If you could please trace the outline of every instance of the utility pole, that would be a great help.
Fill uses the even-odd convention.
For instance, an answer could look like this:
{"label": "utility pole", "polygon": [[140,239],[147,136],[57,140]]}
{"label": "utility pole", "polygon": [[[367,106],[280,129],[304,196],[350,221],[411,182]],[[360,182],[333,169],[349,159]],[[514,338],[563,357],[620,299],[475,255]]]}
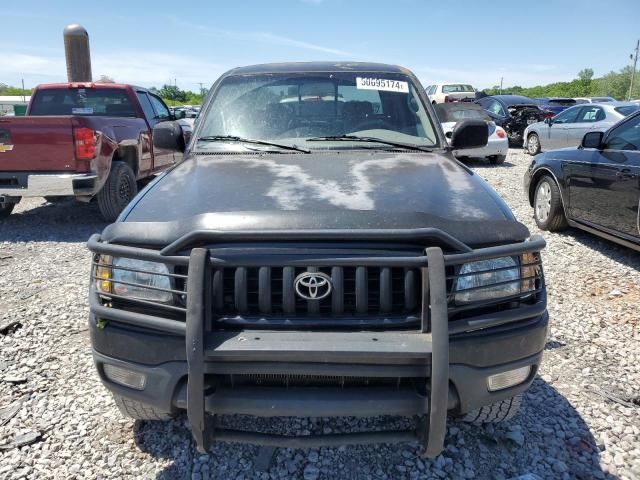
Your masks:
{"label": "utility pole", "polygon": [[636,67],[638,58],[638,54],[640,46],[640,40],[638,40],[636,45],[635,52],[635,58],[633,54],[630,55],[630,58],[634,60],[633,62],[633,66],[631,74],[631,79],[628,97],[628,100],[632,100],[631,99],[633,92],[634,76],[635,78]]}
{"label": "utility pole", "polygon": [[24,80],[22,77],[21,81],[22,85],[22,96],[23,102],[27,101],[25,99],[25,94],[24,90],[25,90],[24,84]]}
{"label": "utility pole", "polygon": [[503,84],[503,77],[501,77],[500,84],[500,86],[499,93],[502,94]]}
{"label": "utility pole", "polygon": [[200,87],[200,95],[202,96],[204,91],[203,84],[205,83],[201,82],[198,82],[198,83]]}

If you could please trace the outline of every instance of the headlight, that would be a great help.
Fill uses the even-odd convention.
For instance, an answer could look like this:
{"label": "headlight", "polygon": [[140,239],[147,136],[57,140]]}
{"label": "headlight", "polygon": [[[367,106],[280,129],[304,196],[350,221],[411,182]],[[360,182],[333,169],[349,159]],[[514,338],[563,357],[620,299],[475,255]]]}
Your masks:
{"label": "headlight", "polygon": [[99,292],[107,295],[114,294],[126,297],[161,303],[172,303],[173,295],[170,291],[165,291],[171,289],[171,281],[168,268],[165,264],[127,258],[113,258],[106,256],[100,256],[99,265],[96,269],[96,286]]}
{"label": "headlight", "polygon": [[530,279],[521,281],[521,272],[528,277],[530,272],[535,270],[530,267],[525,267],[521,269],[517,258],[511,257],[501,257],[499,258],[485,260],[464,264],[460,269],[454,288],[455,292],[454,299],[456,304],[463,304],[512,296],[535,289],[535,282]]}

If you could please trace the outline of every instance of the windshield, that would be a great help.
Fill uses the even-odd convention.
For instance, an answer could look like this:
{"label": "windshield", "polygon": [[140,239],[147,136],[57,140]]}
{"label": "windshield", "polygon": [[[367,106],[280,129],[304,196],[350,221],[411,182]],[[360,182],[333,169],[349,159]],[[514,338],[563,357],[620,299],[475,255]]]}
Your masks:
{"label": "windshield", "polygon": [[483,108],[476,104],[456,103],[443,103],[435,105],[435,110],[441,122],[456,122],[467,119],[473,119],[491,121],[491,117],[486,112]]}
{"label": "windshield", "polygon": [[125,90],[108,88],[68,88],[55,88],[38,90],[32,102],[30,115],[67,115],[100,116],[135,117],[136,115],[134,108]]}
{"label": "windshield", "polygon": [[234,150],[250,148],[238,142],[206,141],[212,137],[232,136],[312,149],[379,148],[398,148],[374,142],[369,144],[353,141],[308,141],[316,137],[354,136],[373,137],[381,140],[430,147],[437,146],[437,139],[432,122],[411,80],[404,74],[355,72],[315,73],[301,74],[266,74],[226,77],[216,89],[212,102],[201,116],[201,127],[196,136],[202,139],[196,146],[197,150]]}
{"label": "windshield", "polygon": [[640,109],[640,105],[628,105],[624,106],[616,107],[615,110],[616,111],[622,115],[627,116],[635,112]]}

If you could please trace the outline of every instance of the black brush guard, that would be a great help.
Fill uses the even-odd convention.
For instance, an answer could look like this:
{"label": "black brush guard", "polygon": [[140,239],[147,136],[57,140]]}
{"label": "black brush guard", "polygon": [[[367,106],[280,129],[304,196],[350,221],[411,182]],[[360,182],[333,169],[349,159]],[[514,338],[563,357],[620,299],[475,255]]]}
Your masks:
{"label": "black brush guard", "polygon": [[[370,238],[396,240],[405,236],[414,240],[447,239],[458,253],[444,254],[440,247],[426,247],[425,255],[416,257],[326,258],[315,260],[304,260],[304,264],[341,266],[378,265],[420,268],[423,278],[421,318],[422,334],[431,338],[423,353],[429,361],[430,373],[424,420],[419,420],[416,430],[396,431],[381,431],[305,436],[290,436],[224,429],[216,426],[214,416],[206,412],[205,362],[211,358],[211,342],[207,342],[206,326],[212,322],[210,271],[214,265],[238,266],[232,262],[210,257],[208,248],[198,247],[192,249],[189,257],[176,254],[178,250],[188,248],[191,239],[181,238],[161,251],[104,243],[98,234],[92,235],[87,244],[92,253],[188,266],[187,289],[186,322],[110,308],[99,303],[97,291],[92,287],[89,306],[96,317],[114,320],[132,325],[185,336],[188,371],[187,394],[187,413],[199,452],[206,452],[214,441],[223,441],[295,448],[418,441],[423,448],[424,456],[433,458],[443,450],[449,401],[449,323],[445,267],[494,258],[540,252],[546,244],[541,236],[535,236],[524,242],[483,248],[474,250],[441,232],[433,229],[418,229],[407,231],[357,231],[358,239]],[[247,232],[247,236],[239,232],[198,232],[196,243],[226,241],[230,238],[239,241],[271,240],[280,238],[308,240],[319,240],[335,238],[347,239],[342,232],[320,231],[312,232],[297,231],[273,232]],[[278,265],[298,266],[300,262],[294,259],[278,258]],[[480,324],[481,329],[494,326],[491,322]],[[503,323],[497,318],[496,325]]]}

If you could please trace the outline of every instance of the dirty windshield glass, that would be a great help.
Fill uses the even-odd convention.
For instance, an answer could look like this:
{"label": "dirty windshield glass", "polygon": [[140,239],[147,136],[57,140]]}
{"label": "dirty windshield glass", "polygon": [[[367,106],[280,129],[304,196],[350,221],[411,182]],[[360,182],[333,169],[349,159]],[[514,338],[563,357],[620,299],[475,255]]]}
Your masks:
{"label": "dirty windshield glass", "polygon": [[197,149],[231,149],[248,148],[246,144],[226,142],[218,137],[231,136],[314,149],[341,148],[394,148],[380,143],[363,143],[352,141],[309,141],[313,138],[344,136],[373,137],[381,140],[428,147],[436,146],[437,140],[430,118],[410,79],[403,74],[355,73],[272,74],[227,77],[217,89],[212,102],[205,114],[197,138],[204,139],[197,143]]}

